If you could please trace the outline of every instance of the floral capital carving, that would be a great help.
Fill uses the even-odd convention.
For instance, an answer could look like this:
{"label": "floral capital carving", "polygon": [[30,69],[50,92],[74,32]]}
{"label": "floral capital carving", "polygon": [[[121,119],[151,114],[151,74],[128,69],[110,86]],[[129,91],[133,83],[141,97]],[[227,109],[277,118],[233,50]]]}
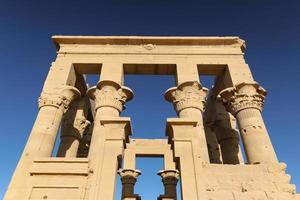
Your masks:
{"label": "floral capital carving", "polygon": [[254,82],[255,83],[241,83],[233,87],[227,88],[221,91],[218,96],[217,98],[223,103],[226,108],[228,112],[235,116],[239,111],[250,108],[257,109],[261,112],[264,104],[265,98],[265,97],[267,93],[265,89],[260,86],[259,84]]}
{"label": "floral capital carving", "polygon": [[198,82],[194,81],[188,81],[190,82],[185,82],[181,84],[177,87],[173,87],[167,90],[165,94],[165,99],[170,102],[172,102],[177,113],[178,113],[182,110],[188,108],[194,108],[203,111],[205,103],[208,90],[207,88],[203,88]]}
{"label": "floral capital carving", "polygon": [[160,170],[158,173],[159,177],[160,175],[162,179],[162,181],[164,184],[165,185],[176,185],[178,181],[179,177],[179,171],[174,169],[172,170]]}
{"label": "floral capital carving", "polygon": [[52,106],[58,108],[62,108],[65,110],[64,111],[68,109],[71,102],[75,99],[81,95],[79,90],[77,88],[70,86],[64,86],[64,87],[60,89],[56,92],[55,93],[47,92],[42,92],[41,96],[39,97],[38,102],[39,109],[43,107],[44,106]]}
{"label": "floral capital carving", "polygon": [[116,109],[120,112],[122,112],[125,108],[125,103],[133,98],[133,93],[129,88],[124,86],[120,86],[118,83],[111,81],[102,81],[97,84],[97,86],[91,87],[87,92],[88,96],[95,101],[95,110],[102,107],[111,107]]}
{"label": "floral capital carving", "polygon": [[176,178],[177,180],[179,177],[179,171],[175,169],[170,170],[172,169],[168,170],[160,170],[157,174],[163,178],[172,177]]}
{"label": "floral capital carving", "polygon": [[142,174],[141,173],[139,170],[133,169],[120,169],[118,172],[118,173],[121,177],[125,177],[129,176],[135,178],[135,179]]}

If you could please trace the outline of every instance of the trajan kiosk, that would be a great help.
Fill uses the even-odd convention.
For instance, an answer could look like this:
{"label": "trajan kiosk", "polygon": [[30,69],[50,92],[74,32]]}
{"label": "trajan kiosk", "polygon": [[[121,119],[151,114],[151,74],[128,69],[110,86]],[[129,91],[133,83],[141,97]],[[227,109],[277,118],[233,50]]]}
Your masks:
{"label": "trajan kiosk", "polygon": [[[177,200],[176,188],[180,187],[182,200],[299,200],[300,196],[296,194],[295,186],[290,183],[290,177],[285,171],[286,165],[278,161],[261,113],[267,91],[255,81],[244,59],[245,42],[237,37],[148,37],[122,36],[118,37],[104,36],[52,36],[57,49],[57,57],[51,66],[38,102],[39,111],[28,140],[5,195],[4,200],[46,199],[57,200],[115,200],[116,179],[121,177],[122,187],[122,200],[137,200],[143,198],[143,194],[136,194],[133,189],[142,172],[135,168],[136,157],[162,157],[164,161],[164,168],[156,174],[161,177],[164,193],[157,197],[160,200]],[[176,80],[173,87],[165,90],[164,98],[175,108],[178,118],[166,118],[165,134],[167,139],[135,139],[131,129],[131,121],[129,117],[119,117],[126,103],[133,98],[133,91],[124,85],[123,78],[125,74],[149,75],[167,75],[174,76]],[[209,90],[201,86],[200,75],[215,75],[214,86]],[[96,86],[88,87],[85,81],[85,74],[99,74],[99,81]],[[54,158],[52,154],[57,136],[61,138],[57,154]],[[242,150],[246,156],[243,161]],[[241,139],[243,148],[239,146]]]}

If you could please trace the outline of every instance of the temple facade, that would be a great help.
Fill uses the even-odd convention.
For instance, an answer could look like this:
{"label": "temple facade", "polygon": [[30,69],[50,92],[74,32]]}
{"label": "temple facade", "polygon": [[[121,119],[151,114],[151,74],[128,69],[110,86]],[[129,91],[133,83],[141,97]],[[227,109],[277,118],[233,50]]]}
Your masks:
{"label": "temple facade", "polygon": [[[290,176],[285,172],[286,164],[279,162],[271,142],[262,114],[266,94],[266,90],[254,80],[249,67],[244,60],[245,42],[237,37],[149,37],[121,36],[115,37],[107,36],[52,36],[57,49],[57,57],[51,66],[38,101],[39,111],[25,147],[5,195],[4,200],[62,199],[91,200],[115,200],[116,179],[120,177],[122,184],[122,200],[136,200],[143,199],[143,194],[135,194],[134,187],[142,173],[135,165],[136,157],[163,157],[165,167],[156,174],[162,178],[161,187],[164,187],[164,193],[157,196],[158,200],[258,200],[300,200],[300,196],[296,194],[295,185],[290,184]],[[124,85],[124,74],[148,75],[167,75],[175,77],[174,87],[165,90],[164,97],[176,111],[178,118],[166,118],[165,139],[136,139],[131,129],[131,118],[120,116],[126,103],[134,97],[132,90]],[[216,76],[214,84],[210,89],[202,87],[200,77],[204,75]],[[88,74],[99,74],[99,80],[96,86],[88,86],[84,76]],[[61,137],[59,147],[54,157],[53,151],[57,137]],[[178,187],[181,191],[181,198],[177,194]]]}

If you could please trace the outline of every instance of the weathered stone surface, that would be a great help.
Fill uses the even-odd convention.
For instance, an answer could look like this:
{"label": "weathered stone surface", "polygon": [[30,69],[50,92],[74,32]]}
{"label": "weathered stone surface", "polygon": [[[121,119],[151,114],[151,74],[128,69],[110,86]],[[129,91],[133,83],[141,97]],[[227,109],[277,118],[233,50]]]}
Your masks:
{"label": "weathered stone surface", "polygon": [[[286,174],[286,164],[279,163],[261,114],[266,92],[253,78],[249,67],[244,60],[245,42],[237,37],[128,37],[82,36],[53,36],[58,55],[51,66],[38,102],[39,112],[21,157],[4,198],[6,200],[51,199],[114,200],[117,173],[121,176],[122,186],[122,200],[140,200],[144,194],[134,194],[134,185],[139,181],[140,171],[136,170],[135,161],[137,156],[152,157],[163,157],[164,167],[158,174],[163,179],[160,187],[164,187],[164,194],[158,195],[158,200],[177,200],[176,187],[181,187],[182,200],[300,200],[300,196],[296,194],[295,185],[290,184],[290,175]],[[177,83],[165,93],[165,99],[172,103],[179,118],[168,118],[166,126],[166,139],[132,139],[131,119],[127,117],[119,117],[125,108],[125,104],[133,98],[133,92],[124,85],[124,74],[174,75]],[[214,84],[210,90],[202,87],[199,75],[212,75],[216,77]],[[88,87],[85,81],[85,74],[99,74],[100,78],[96,86]],[[52,156],[56,139],[59,133],[61,138],[57,157]],[[242,157],[241,140],[243,143],[246,159]]]}

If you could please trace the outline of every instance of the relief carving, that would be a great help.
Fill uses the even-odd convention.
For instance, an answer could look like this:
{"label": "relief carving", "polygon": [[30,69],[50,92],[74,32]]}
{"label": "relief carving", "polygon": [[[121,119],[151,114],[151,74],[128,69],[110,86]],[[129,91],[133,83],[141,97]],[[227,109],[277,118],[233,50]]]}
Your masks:
{"label": "relief carving", "polygon": [[156,49],[156,46],[152,44],[146,44],[142,46],[145,48],[145,49],[150,51],[154,49],[155,47]]}
{"label": "relief carving", "polygon": [[83,134],[83,133],[86,129],[91,123],[90,121],[85,118],[81,117],[83,118],[76,118],[74,121],[74,127],[78,130],[81,135]]}

